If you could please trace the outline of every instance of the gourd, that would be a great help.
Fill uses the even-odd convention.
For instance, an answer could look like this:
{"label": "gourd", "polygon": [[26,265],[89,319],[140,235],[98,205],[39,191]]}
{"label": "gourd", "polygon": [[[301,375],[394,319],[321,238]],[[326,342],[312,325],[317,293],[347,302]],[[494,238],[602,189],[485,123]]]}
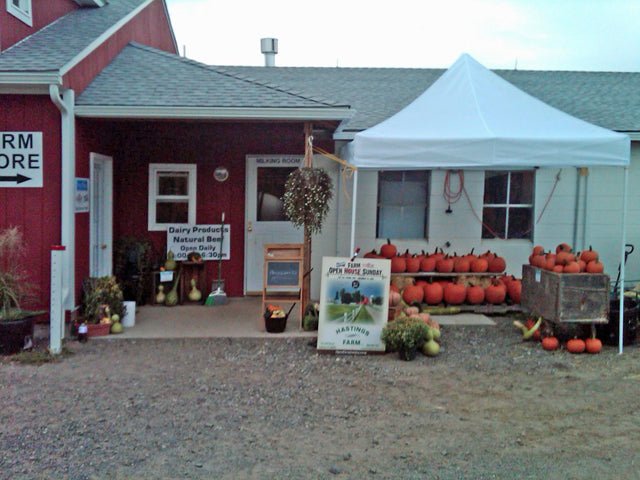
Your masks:
{"label": "gourd", "polygon": [[397,306],[400,303],[401,299],[401,295],[396,291],[391,291],[390,293],[389,300],[389,304],[393,307]]}
{"label": "gourd", "polygon": [[156,303],[161,304],[165,302],[166,295],[165,295],[164,291],[164,287],[163,285],[159,285],[158,288],[158,292],[156,295]]}
{"label": "gourd", "polygon": [[177,290],[181,273],[181,271],[179,271],[172,288],[171,291],[166,294],[165,305],[169,306],[173,306],[177,305],[178,301],[178,295]]}
{"label": "gourd", "polygon": [[167,255],[167,260],[166,260],[164,265],[165,269],[171,271],[175,270],[177,266],[176,262],[174,258],[174,254],[170,249]]}
{"label": "gourd", "polygon": [[427,356],[433,357],[438,355],[440,351],[440,347],[436,341],[432,339],[424,343],[422,350],[423,354]]}
{"label": "gourd", "polygon": [[380,252],[381,256],[388,259],[395,257],[397,253],[397,248],[396,246],[392,244],[390,239],[387,239],[387,244],[385,244],[381,247]]}
{"label": "gourd", "polygon": [[196,302],[200,301],[202,297],[202,293],[201,292],[196,286],[196,281],[195,279],[191,279],[190,283],[191,287],[191,289],[188,295],[189,300],[195,302]]}

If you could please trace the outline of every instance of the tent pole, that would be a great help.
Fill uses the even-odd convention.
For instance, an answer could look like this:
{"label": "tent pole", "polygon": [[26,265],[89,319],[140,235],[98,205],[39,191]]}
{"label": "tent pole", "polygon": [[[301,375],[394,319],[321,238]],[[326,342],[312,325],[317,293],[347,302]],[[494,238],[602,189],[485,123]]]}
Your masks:
{"label": "tent pole", "polygon": [[626,241],[626,221],[627,199],[628,173],[629,167],[625,165],[624,170],[623,195],[622,220],[622,238],[620,268],[619,301],[619,354],[623,354],[624,318],[624,299],[625,265]]}
{"label": "tent pole", "polygon": [[351,224],[350,241],[350,249],[348,253],[348,257],[349,256],[353,255],[355,251],[355,221],[356,217],[357,195],[358,171],[357,168],[354,172],[353,179],[352,204]]}

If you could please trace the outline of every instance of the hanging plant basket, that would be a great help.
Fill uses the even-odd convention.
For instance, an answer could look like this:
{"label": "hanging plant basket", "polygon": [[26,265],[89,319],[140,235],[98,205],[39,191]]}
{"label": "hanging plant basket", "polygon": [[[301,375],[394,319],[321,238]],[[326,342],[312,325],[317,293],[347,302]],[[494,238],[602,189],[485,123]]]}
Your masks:
{"label": "hanging plant basket", "polygon": [[322,168],[305,167],[294,171],[290,174],[285,185],[285,193],[283,198],[285,214],[296,227],[306,227],[312,235],[321,232],[322,224],[329,210],[329,204],[332,197],[332,181],[330,177]]}

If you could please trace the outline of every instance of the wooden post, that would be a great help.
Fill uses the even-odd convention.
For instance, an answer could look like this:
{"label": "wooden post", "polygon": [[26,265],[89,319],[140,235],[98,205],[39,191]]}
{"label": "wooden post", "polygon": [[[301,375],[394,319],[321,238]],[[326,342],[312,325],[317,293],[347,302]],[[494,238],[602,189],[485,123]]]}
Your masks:
{"label": "wooden post", "polygon": [[[303,280],[303,294],[300,308],[303,316],[310,299],[310,286],[311,254],[311,234],[307,226],[305,224],[304,233],[304,252],[303,273],[305,276]],[[304,167],[309,168],[313,168],[313,148],[312,125],[309,121],[304,124],[305,144]]]}

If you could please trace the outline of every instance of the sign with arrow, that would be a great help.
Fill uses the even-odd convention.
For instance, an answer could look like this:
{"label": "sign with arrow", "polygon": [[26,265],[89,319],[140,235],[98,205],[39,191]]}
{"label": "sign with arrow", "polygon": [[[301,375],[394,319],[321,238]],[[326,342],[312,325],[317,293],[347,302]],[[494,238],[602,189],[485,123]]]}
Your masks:
{"label": "sign with arrow", "polygon": [[43,159],[42,132],[0,132],[0,188],[15,188],[36,187],[41,188],[43,184]]}

